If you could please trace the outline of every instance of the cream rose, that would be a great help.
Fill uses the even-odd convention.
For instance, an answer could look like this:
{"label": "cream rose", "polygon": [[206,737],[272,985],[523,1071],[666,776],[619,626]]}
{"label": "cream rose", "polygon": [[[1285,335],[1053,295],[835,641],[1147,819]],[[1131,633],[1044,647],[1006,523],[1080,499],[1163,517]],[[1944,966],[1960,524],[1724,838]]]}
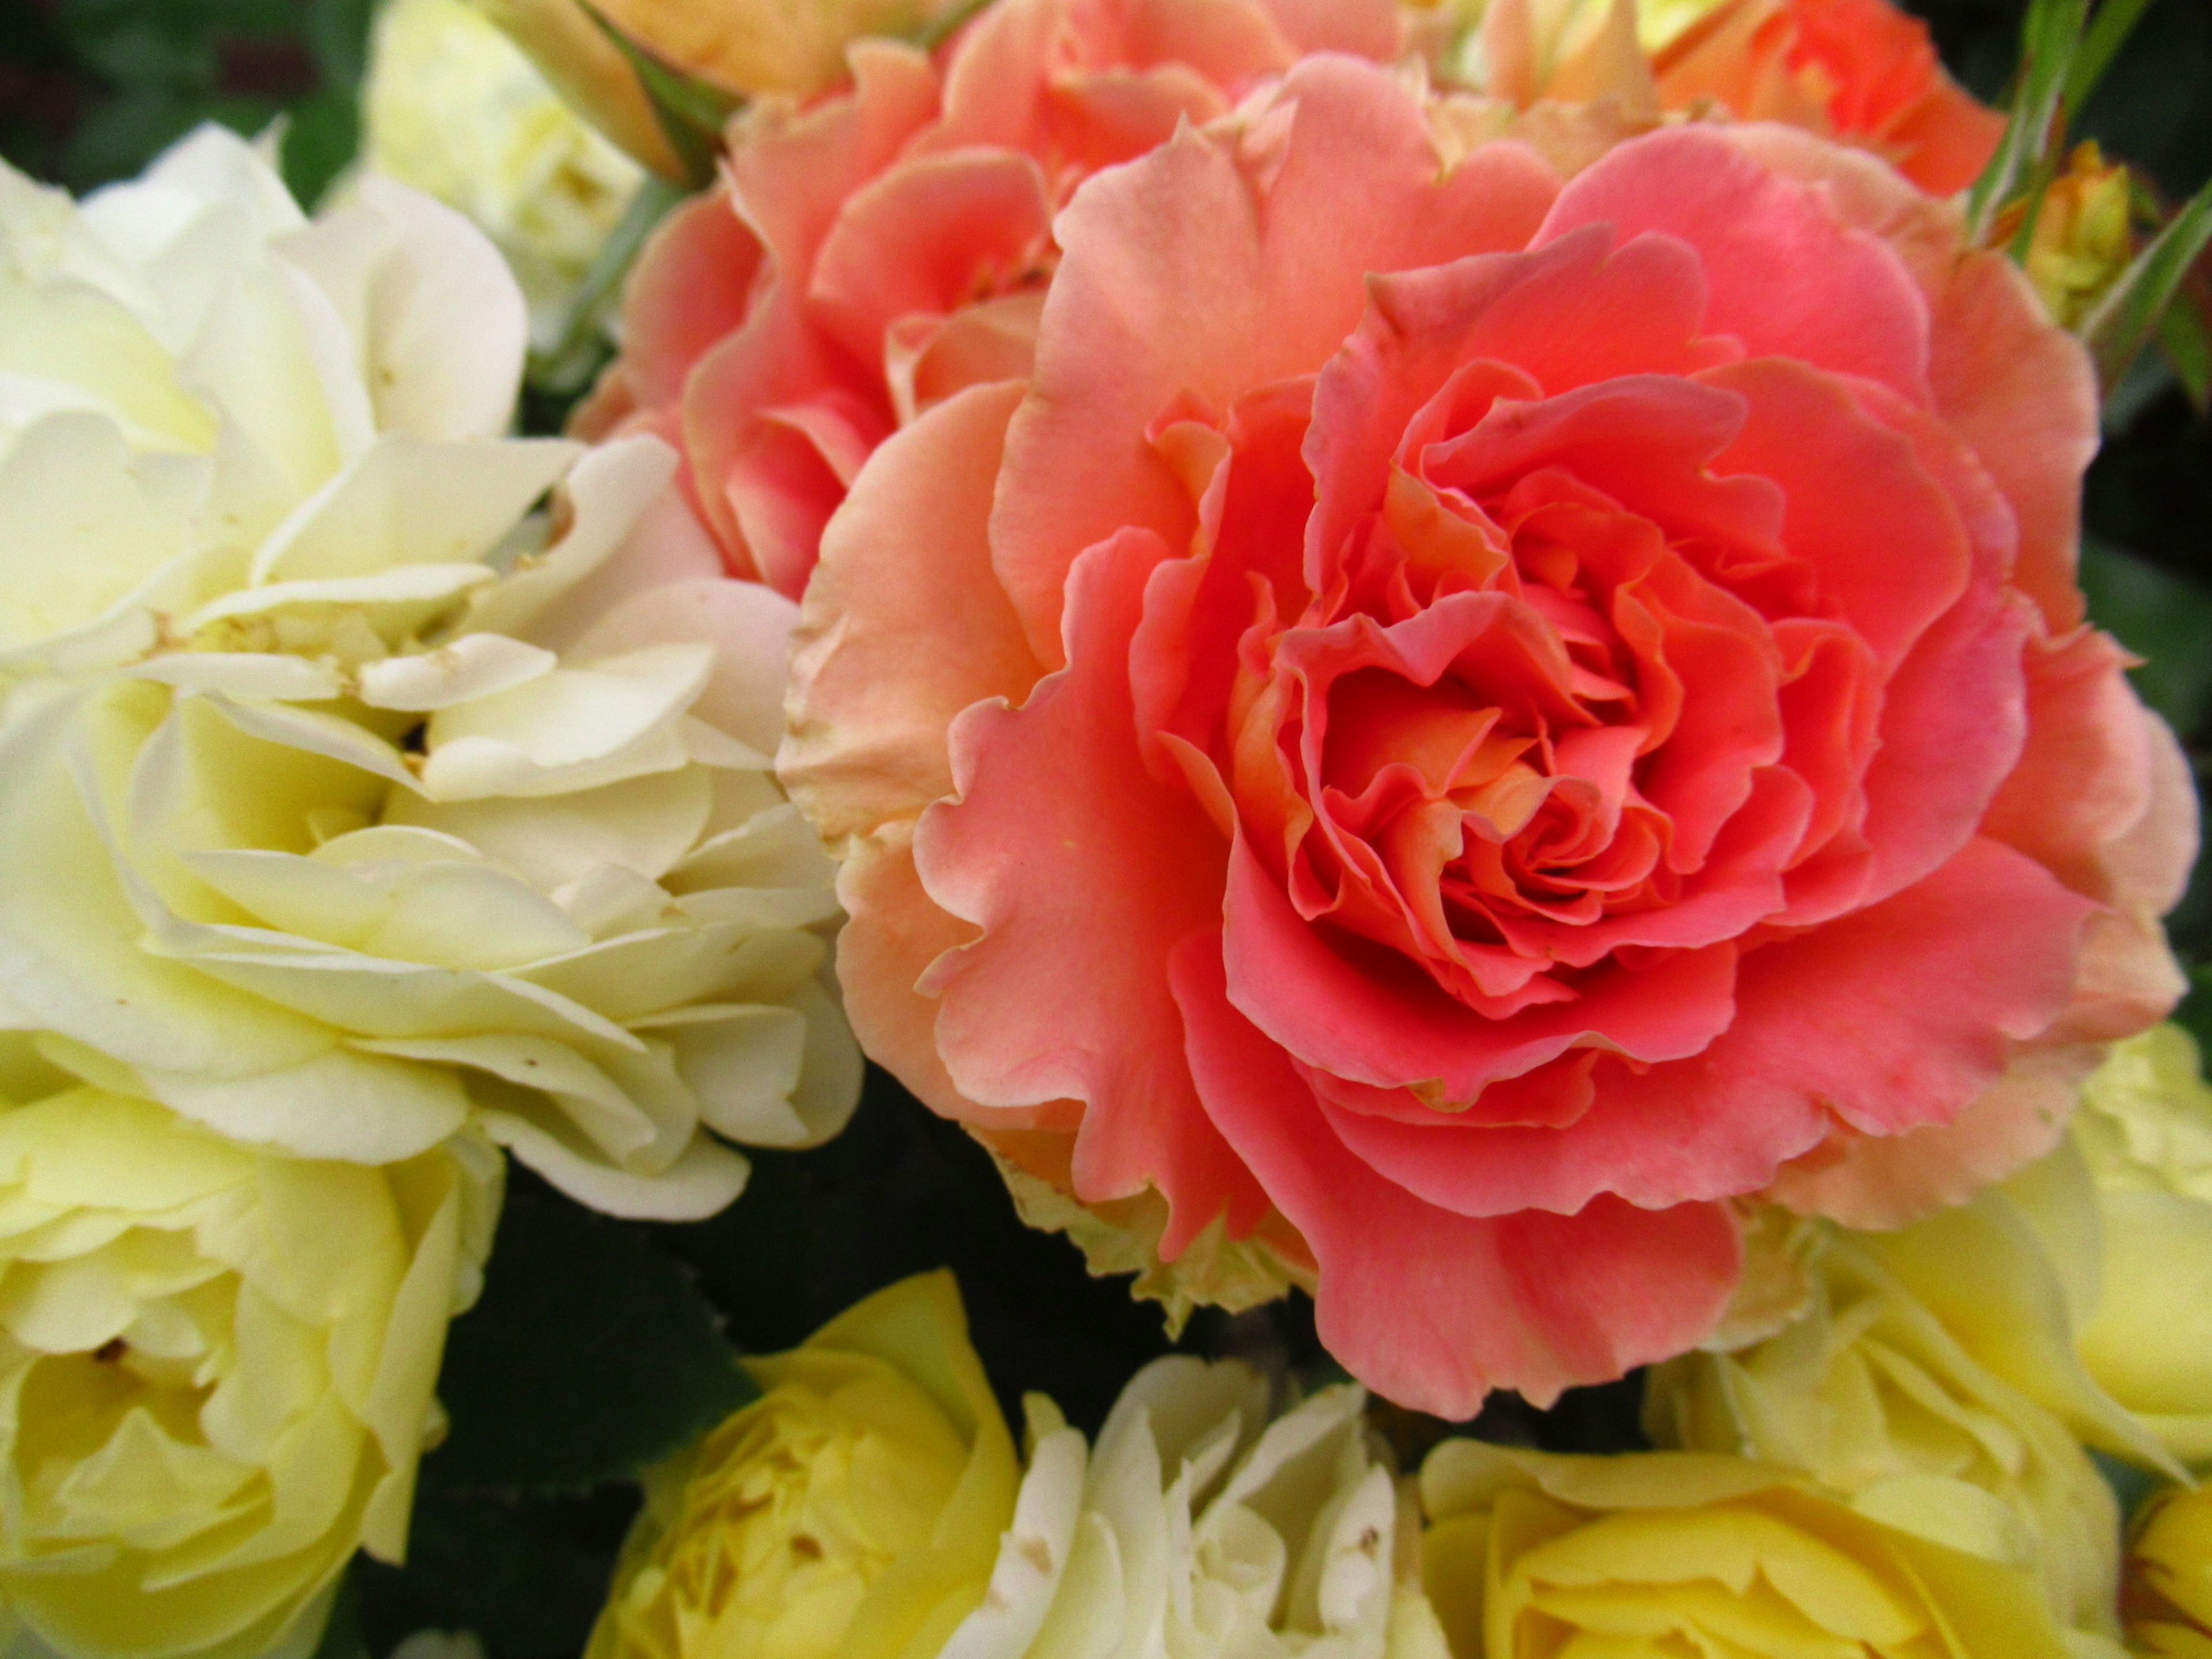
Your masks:
{"label": "cream rose", "polygon": [[81,1076],[148,1096],[236,1138],[359,1163],[408,1159],[474,1121],[573,1196],[618,1214],[698,1217],[736,1194],[747,1166],[718,1139],[804,1146],[835,1132],[857,1098],[860,1059],[818,976],[836,907],[829,866],[769,775],[792,605],[765,590],[723,580],[711,546],[667,487],[674,458],[652,439],[602,447],[504,438],[524,347],[522,298],[481,234],[425,197],[370,179],[356,203],[307,224],[253,149],[210,128],[183,142],[141,180],[76,205],[9,174],[0,179],[0,1028],[47,1032]]}
{"label": "cream rose", "polygon": [[476,1296],[499,1200],[501,1161],[472,1132],[386,1168],[298,1158],[228,1141],[148,1101],[79,1087],[0,1111],[0,1385],[9,1407],[0,1424],[0,1596],[29,1631],[60,1654],[116,1659],[254,1659],[291,1638],[311,1648],[323,1593],[358,1546],[392,1561],[404,1553],[417,1457],[438,1419],[433,1394],[448,1320]]}

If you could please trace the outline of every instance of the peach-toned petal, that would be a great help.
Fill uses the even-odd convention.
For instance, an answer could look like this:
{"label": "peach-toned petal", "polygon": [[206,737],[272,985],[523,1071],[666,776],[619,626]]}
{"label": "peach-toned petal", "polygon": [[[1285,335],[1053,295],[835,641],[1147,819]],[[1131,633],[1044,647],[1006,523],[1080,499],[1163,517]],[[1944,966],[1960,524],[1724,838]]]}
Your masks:
{"label": "peach-toned petal", "polygon": [[2015,594],[1975,590],[1936,623],[1886,688],[1881,741],[1864,776],[1867,813],[1863,834],[1874,858],[1863,902],[1888,896],[1936,869],[1963,848],[2020,753],[2027,721],[2021,652],[2032,626],[2026,603]]}
{"label": "peach-toned petal", "polygon": [[[2033,1035],[2063,1005],[2071,963],[2042,915],[2017,920],[2017,933],[1974,922],[1993,902],[2079,916],[2081,908],[2021,859],[1981,842],[1933,878],[1886,905],[1749,957],[1741,972],[1734,1024],[1698,1057],[1638,1073],[1601,1062],[1590,1109],[1564,1128],[1494,1128],[1440,1115],[1430,1127],[1330,1109],[1334,1131],[1370,1167],[1425,1200],[1466,1215],[1500,1215],[1530,1205],[1569,1212],[1605,1191],[1644,1206],[1727,1197],[1758,1188],[1821,1139],[1832,1111],[1851,1124],[1835,1137],[1842,1146],[1923,1124],[1944,1124],[1990,1086],[2007,1062],[2006,1035]],[[1869,1051],[1887,1057],[1878,1070],[1869,1066]]]}
{"label": "peach-toned petal", "polygon": [[1601,1043],[1647,1061],[1683,1058],[1699,1054],[1728,1027],[1734,1011],[1735,951],[1729,945],[1678,953],[1638,972],[1613,967],[1568,1001],[1547,1004],[1504,1021],[1477,1014],[1402,962],[1341,951],[1297,912],[1247,843],[1240,839],[1230,865],[1225,930],[1225,963],[1231,999],[1243,1015],[1303,1062],[1335,1076],[1385,1089],[1415,1085],[1449,1102],[1471,1101],[1492,1081],[1519,1076],[1586,1043]]}
{"label": "peach-toned petal", "polygon": [[2014,507],[2020,538],[2016,583],[2036,600],[2054,631],[2074,626],[2083,614],[2075,574],[2079,536],[2081,478],[2098,445],[2098,399],[2094,369],[2081,343],[2048,319],[2026,277],[2002,251],[1960,252],[1960,210],[1954,204],[1934,202],[1875,157],[1822,142],[1809,133],[1771,123],[1709,130],[1762,165],[1814,186],[1847,223],[1886,239],[1911,269],[1931,309],[1928,380],[1936,412],[1966,441]]}
{"label": "peach-toned petal", "polygon": [[1929,192],[1943,197],[1968,188],[1987,165],[2002,136],[2006,119],[1954,83],[1938,70],[1936,84],[1917,105],[1888,125],[1882,136],[1900,152],[1899,170]]}
{"label": "peach-toned petal", "polygon": [[[2021,759],[1990,805],[1983,832],[2017,848],[2048,868],[2069,887],[2102,902],[2113,899],[2113,883],[2105,863],[2108,849],[2148,814],[2152,805],[2154,750],[2163,723],[2144,708],[2124,673],[2130,660],[2110,636],[2084,627],[2057,638],[2030,642],[2025,656],[2027,724]],[[2167,904],[2179,896],[2169,881],[2157,884]]]}
{"label": "peach-toned petal", "polygon": [[951,313],[999,280],[1018,275],[1039,258],[1048,240],[1050,210],[1042,170],[1032,158],[1012,151],[969,149],[927,156],[893,167],[854,192],[819,250],[809,289],[810,308],[825,329],[861,362],[881,360],[889,326],[904,316]]}
{"label": "peach-toned petal", "polygon": [[1297,52],[1341,52],[1384,63],[1393,61],[1402,49],[1403,27],[1399,9],[1386,0],[1266,0],[1267,7]]}
{"label": "peach-toned petal", "polygon": [[780,280],[803,289],[817,252],[852,191],[883,169],[936,113],[942,85],[927,56],[902,43],[872,39],[856,42],[850,54],[855,84],[851,94],[798,111],[783,102],[763,100],[738,118],[724,167],[738,211],[776,259]]}
{"label": "peach-toned petal", "polygon": [[1893,668],[1934,621],[1964,594],[1972,567],[1971,543],[1949,495],[1921,466],[1911,442],[1863,414],[1842,384],[1800,363],[1771,358],[1715,368],[1698,376],[1702,383],[1734,392],[1746,400],[1746,423],[1714,465],[1717,472],[1758,476],[1780,485],[1787,502],[1782,537],[1791,555],[1810,565],[1823,598],[1872,649],[1885,669]]}
{"label": "peach-toned petal", "polygon": [[2067,1005],[2078,954],[2079,929],[2093,908],[2023,856],[1991,841],[1974,840],[1931,875],[1887,901],[1795,939],[1762,947],[1745,963],[1738,1024],[1701,1066],[1727,1064],[1732,1073],[1799,1100],[1821,1102],[1857,1130],[1881,1135],[1946,1119],[1995,1080],[2006,1061],[2008,1041],[2038,1036]]}
{"label": "peach-toned petal", "polygon": [[985,529],[1006,426],[1023,390],[1018,383],[977,387],[946,401],[879,449],[824,538],[823,558],[803,603],[787,699],[792,729],[777,761],[780,778],[824,836],[834,843],[899,818],[912,818],[953,787],[945,730],[959,711],[984,698],[1023,699],[1042,670],[1028,653],[1018,622],[991,580]]}
{"label": "peach-toned petal", "polygon": [[744,323],[763,253],[759,240],[736,214],[726,188],[716,188],[684,203],[657,228],[635,263],[623,298],[622,369],[639,404],[662,405],[680,398],[685,377],[708,349]]}
{"label": "peach-toned petal", "polygon": [[1079,1102],[1054,1101],[1024,1109],[981,1108],[962,1096],[946,1071],[935,1043],[938,1000],[915,988],[930,964],[941,955],[973,941],[978,930],[946,913],[928,897],[914,867],[911,821],[896,821],[852,842],[839,870],[837,895],[848,919],[839,936],[836,966],[848,1021],[862,1049],[939,1115],[968,1122],[994,1146],[1004,1137],[1055,1135],[1072,1143],[1082,1109]]}
{"label": "peach-toned petal", "polygon": [[849,841],[838,872],[838,897],[848,920],[839,937],[836,966],[848,1019],[862,1051],[893,1073],[915,1095],[942,1116],[990,1121],[997,1115],[977,1108],[963,1097],[945,1070],[933,1038],[939,1003],[915,988],[927,969],[942,953],[974,941],[979,930],[947,913],[930,899],[914,868],[913,820],[896,820]]}
{"label": "peach-toned petal", "polygon": [[1890,1230],[1965,1200],[2050,1151],[2064,1130],[2082,1081],[2103,1057],[2099,1045],[2075,1044],[2024,1048],[1995,1084],[1946,1123],[1930,1125],[1885,1139],[1840,1134],[1782,1171],[1765,1195],[1803,1213],[1821,1214],[1860,1229]]}

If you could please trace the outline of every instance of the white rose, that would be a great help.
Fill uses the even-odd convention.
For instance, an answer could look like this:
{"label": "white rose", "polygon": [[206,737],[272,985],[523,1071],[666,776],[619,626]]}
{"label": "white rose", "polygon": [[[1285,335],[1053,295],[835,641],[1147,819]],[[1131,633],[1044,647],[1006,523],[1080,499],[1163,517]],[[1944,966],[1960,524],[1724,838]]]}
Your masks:
{"label": "white rose", "polygon": [[1144,1659],[1445,1659],[1442,1632],[1417,1587],[1417,1514],[1376,1449],[1364,1419],[1365,1391],[1352,1384],[1326,1388],[1270,1423],[1267,1382],[1243,1364],[1170,1356],[1139,1370],[1113,1407],[1093,1453],[1043,1396],[1029,1397],[1030,1461],[983,1605],[952,1633],[938,1659],[1044,1659],[1076,1655]]}

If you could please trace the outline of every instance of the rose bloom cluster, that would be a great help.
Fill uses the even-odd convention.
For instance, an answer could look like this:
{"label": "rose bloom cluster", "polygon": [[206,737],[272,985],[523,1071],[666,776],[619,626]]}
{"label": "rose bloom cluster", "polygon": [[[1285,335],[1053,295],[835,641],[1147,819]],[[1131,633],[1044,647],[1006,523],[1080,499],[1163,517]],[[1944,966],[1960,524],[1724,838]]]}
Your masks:
{"label": "rose bloom cluster", "polygon": [[[0,169],[0,1600],[29,1648],[83,1659],[239,1659],[309,1650],[353,1550],[399,1558],[448,1321],[478,1293],[509,1155],[574,1200],[631,1218],[697,1220],[738,1194],[747,1146],[813,1146],[854,1110],[865,1053],[990,1148],[1023,1212],[1182,1313],[1307,1289],[1343,1379],[1304,1389],[1238,1362],[1167,1358],[1132,1377],[1094,1437],[1032,1395],[1018,1446],[943,1273],[882,1290],[788,1353],[745,1361],[759,1397],[654,1472],[591,1644],[599,1659],[1500,1659],[1535,1653],[2091,1656],[2212,1648],[2212,1532],[2188,1477],[2212,1452],[2209,1258],[2212,1117],[2161,927],[2197,851],[2188,765],[2084,611],[2074,568],[2098,387],[2072,321],[2127,252],[2111,175],[2085,155],[2020,268],[1971,233],[1962,201],[2002,126],[1943,76],[1923,29],[1878,0],[1514,1],[1405,9],[1387,0],[1065,0],[713,6],[501,0],[487,9],[649,166],[672,145],[609,34],[744,103],[709,188],[674,210],[630,275],[616,358],[562,440],[510,438],[529,314],[501,255],[456,212],[371,173],[308,219],[255,146],[210,129],[82,204]],[[1370,1397],[1463,1422],[1498,1388],[1538,1401],[1648,1365],[1645,1453],[1565,1456],[1452,1437],[1402,1462],[1369,1419]],[[602,225],[626,172],[568,128],[514,166],[568,158]],[[2170,1484],[2129,1540],[2093,1450]],[[511,178],[445,192],[515,232],[548,201]],[[470,129],[502,156],[527,121]]]}
{"label": "rose bloom cluster", "polygon": [[[1378,1395],[1455,1419],[1504,1386],[1540,1401],[1649,1363],[1648,1455],[1562,1458],[1449,1440],[1412,1477],[1376,1447],[1336,1462],[1324,1519],[1396,1486],[1361,1567],[1295,1509],[1232,1547],[1209,1507],[1248,1487],[1213,1391],[1249,1385],[1178,1361],[1133,1380],[1093,1450],[1035,1401],[1023,1474],[977,1382],[865,1334],[872,1303],[759,1373],[769,1393],[665,1474],[620,1570],[594,1653],[840,1655],[1670,1652],[1991,1654],[2197,1650],[2206,1559],[2189,1499],[2167,1501],[2124,1566],[2119,1509],[2090,1451],[2184,1481],[2209,1378],[2192,1254],[2201,1083],[2164,1015],[2183,987],[2160,930],[2197,850],[2187,766],[2084,612],[2074,569],[2098,388],[2071,324],[2127,257],[2108,171],[2085,152],[2021,270],[1970,234],[1962,202],[2003,125],[1943,76],[1922,26],[1882,3],[1389,6],[999,0],[941,46],[857,42],[848,86],[741,112],[714,185],[664,226],[630,280],[622,354],[577,420],[586,435],[659,434],[732,574],[801,598],[781,776],[839,860],[840,977],[862,1048],[994,1151],[1024,1212],[1182,1312],[1310,1288],[1329,1352]],[[902,1439],[877,1401],[887,1360],[932,1400]],[[1186,1424],[1121,1484],[1133,1413]],[[1267,1428],[1322,1421],[1326,1390]],[[1206,1581],[1233,1559],[1253,1594]]]}

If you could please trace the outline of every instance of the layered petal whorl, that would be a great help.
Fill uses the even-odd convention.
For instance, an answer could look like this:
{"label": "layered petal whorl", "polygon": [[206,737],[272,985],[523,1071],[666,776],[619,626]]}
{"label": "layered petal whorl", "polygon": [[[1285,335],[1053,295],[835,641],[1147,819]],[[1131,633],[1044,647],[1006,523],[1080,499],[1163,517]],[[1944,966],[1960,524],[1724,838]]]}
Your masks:
{"label": "layered petal whorl", "polygon": [[52,1034],[81,1075],[149,1097],[237,1138],[365,1163],[413,1158],[473,1120],[573,1195],[622,1214],[700,1216],[735,1195],[746,1165],[719,1139],[805,1146],[836,1131],[858,1097],[859,1058],[818,974],[836,910],[830,867],[769,773],[792,605],[770,592],[722,581],[711,545],[668,485],[675,457],[649,437],[605,447],[506,437],[524,346],[521,298],[489,244],[454,214],[398,185],[367,180],[357,201],[307,223],[252,149],[211,128],[189,137],[142,179],[76,205],[11,175],[0,178],[6,402],[0,404],[0,742],[11,785],[0,805],[0,1027]]}

